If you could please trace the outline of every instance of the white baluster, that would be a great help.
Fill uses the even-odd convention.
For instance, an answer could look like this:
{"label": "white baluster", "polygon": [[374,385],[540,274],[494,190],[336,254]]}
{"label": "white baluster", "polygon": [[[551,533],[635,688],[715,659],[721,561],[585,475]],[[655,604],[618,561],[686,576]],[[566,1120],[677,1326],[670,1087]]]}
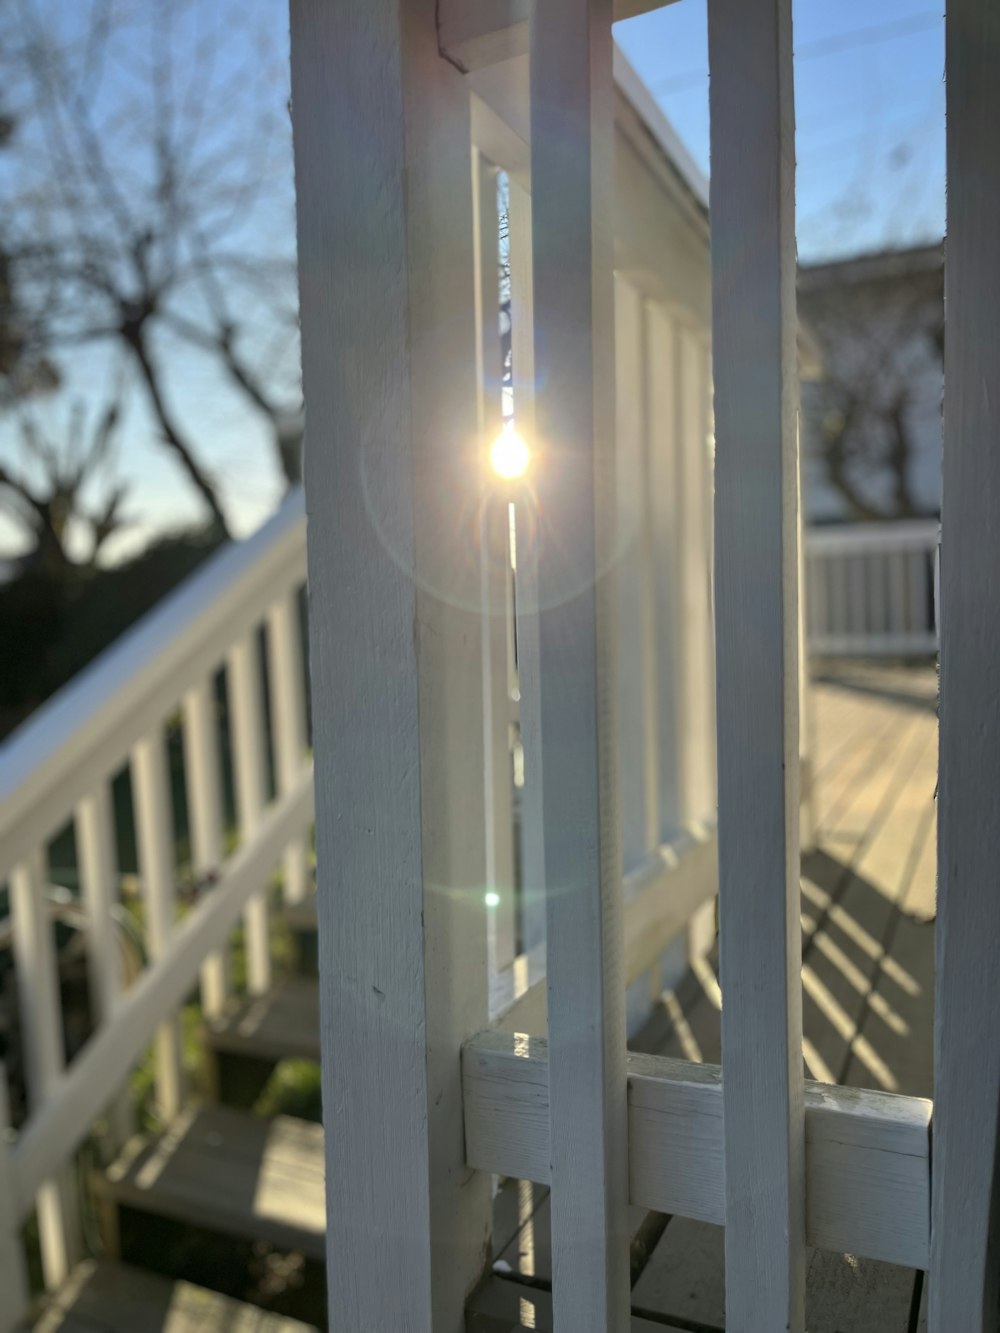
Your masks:
{"label": "white baluster", "polygon": [[[280,796],[290,790],[297,781],[306,762],[307,741],[305,699],[305,679],[303,667],[298,592],[293,588],[269,610],[267,637],[277,789]],[[307,896],[310,876],[310,850],[308,834],[294,840],[285,853],[283,895],[287,903],[300,903]]]}
{"label": "white baluster", "polygon": [[[81,890],[87,913],[88,976],[92,1011],[96,1026],[107,1020],[119,1002],[123,984],[122,956],[114,914],[118,900],[118,870],[110,784],[103,779],[94,791],[79,803],[75,817],[76,838]],[[129,1096],[126,1088],[111,1104],[109,1118],[113,1143],[121,1145],[133,1128]]]}
{"label": "white baluster", "polygon": [[[158,729],[135,745],[132,753],[131,768],[139,869],[142,888],[148,949],[152,960],[159,958],[167,948],[174,931],[176,898],[173,827],[165,737]],[[157,1033],[154,1048],[156,1094],[160,1112],[165,1119],[171,1120],[180,1110],[183,1093],[183,1068],[179,1021],[175,1017],[166,1020]]]}
{"label": "white baluster", "polygon": [[[213,678],[205,677],[185,695],[183,706],[185,772],[193,870],[199,879],[203,881],[218,871],[224,856],[221,771]],[[206,958],[201,970],[201,996],[204,1013],[209,1017],[217,1017],[223,1010],[230,987],[227,955],[223,949]]]}
{"label": "white baluster", "polygon": [[[61,1000],[52,922],[45,893],[47,874],[41,849],[10,872],[10,896],[13,950],[15,964],[24,1069],[30,1113],[42,1110],[64,1067],[64,1041]],[[62,1283],[80,1253],[80,1215],[72,1162],[40,1188],[37,1198],[39,1236],[45,1285],[50,1289]]]}
{"label": "white baluster", "polygon": [[[230,709],[230,731],[233,751],[237,810],[241,841],[245,845],[253,840],[265,802],[265,740],[262,684],[256,632],[251,630],[232,648],[227,657]],[[262,994],[270,987],[271,975],[268,896],[266,888],[249,903],[244,914],[247,985],[251,994]]]}
{"label": "white baluster", "polygon": [[798,510],[794,154],[791,0],[709,0],[711,151],[711,227],[716,445],[716,610],[722,1019],[726,1229],[726,1324],[741,1333],[803,1333],[805,1296],[805,1155],[801,1031],[798,732],[799,727],[797,514]]}

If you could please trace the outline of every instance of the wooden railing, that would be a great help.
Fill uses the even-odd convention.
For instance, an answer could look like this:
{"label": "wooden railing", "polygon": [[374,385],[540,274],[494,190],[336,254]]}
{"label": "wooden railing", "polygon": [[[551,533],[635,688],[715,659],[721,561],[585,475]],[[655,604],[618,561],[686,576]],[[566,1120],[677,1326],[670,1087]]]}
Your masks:
{"label": "wooden railing", "polygon": [[[17,731],[0,750],[0,883],[6,881],[27,1107],[13,1140],[6,1131],[6,1078],[0,1078],[0,1328],[16,1327],[26,1296],[19,1227],[36,1210],[45,1284],[52,1288],[62,1280],[80,1248],[80,1213],[72,1156],[99,1116],[106,1116],[114,1139],[128,1133],[131,1109],[121,1090],[132,1068],[153,1042],[155,1100],[161,1117],[174,1115],[185,1092],[177,1010],[199,979],[204,1013],[217,1014],[227,998],[233,930],[242,914],[247,986],[254,993],[268,987],[271,966],[270,889],[279,862],[285,900],[299,900],[309,888],[312,767],[307,744],[301,596],[305,578],[305,525],[299,492],[252,538],[218,554]],[[69,824],[73,830],[79,897],[78,923],[86,945],[92,1032],[68,1064],[49,893],[49,845]],[[127,773],[138,866],[138,895],[126,905],[143,945],[146,964],[126,988],[118,937],[122,895],[112,783]],[[220,708],[225,697],[237,827],[226,828]],[[186,808],[190,849],[183,877],[177,865],[176,805]],[[175,740],[182,737],[183,761],[178,766]]]}
{"label": "wooden railing", "polygon": [[808,646],[816,656],[921,657],[937,652],[936,565],[941,525],[935,519],[873,523],[810,530],[806,537]]}

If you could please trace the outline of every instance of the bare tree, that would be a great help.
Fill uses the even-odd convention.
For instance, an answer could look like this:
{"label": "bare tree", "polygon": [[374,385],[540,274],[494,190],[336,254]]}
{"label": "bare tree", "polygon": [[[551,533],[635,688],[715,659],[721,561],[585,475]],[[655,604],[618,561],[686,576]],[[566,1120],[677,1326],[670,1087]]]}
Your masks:
{"label": "bare tree", "polygon": [[229,392],[263,423],[285,479],[298,480],[302,421],[284,57],[268,28],[274,7],[199,0],[86,0],[64,11],[38,0],[9,0],[0,32],[17,130],[3,182],[8,230],[3,244],[55,356],[65,358],[89,344],[123,349],[155,427],[220,531],[228,531],[223,481],[211,463],[211,443],[189,406],[188,381],[205,370],[219,394]]}
{"label": "bare tree", "polygon": [[927,247],[916,251],[893,253],[804,270],[800,277],[800,312],[821,351],[822,369],[818,382],[803,386],[803,410],[807,449],[820,464],[825,480],[841,496],[851,519],[863,520],[915,517],[927,512],[928,503],[914,491],[919,449],[926,448],[929,431],[937,436],[943,368],[943,294],[939,248]]}
{"label": "bare tree", "polygon": [[57,440],[43,425],[37,413],[22,412],[19,423],[23,457],[20,465],[0,464],[0,500],[8,512],[24,527],[33,547],[27,561],[57,581],[94,566],[98,554],[110,538],[129,523],[123,511],[128,488],[115,477],[115,437],[120,418],[119,403],[111,402],[88,423],[86,408],[80,401],[70,407],[64,438]]}

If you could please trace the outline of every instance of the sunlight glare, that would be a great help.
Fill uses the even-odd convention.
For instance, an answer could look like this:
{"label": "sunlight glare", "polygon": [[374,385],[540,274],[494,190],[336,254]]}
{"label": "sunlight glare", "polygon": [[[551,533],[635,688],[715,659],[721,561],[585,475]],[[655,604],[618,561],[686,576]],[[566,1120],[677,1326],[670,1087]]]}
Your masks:
{"label": "sunlight glare", "polygon": [[531,457],[530,451],[524,439],[517,431],[512,422],[508,422],[490,447],[489,459],[493,471],[500,477],[506,480],[513,480],[521,477],[526,473]]}

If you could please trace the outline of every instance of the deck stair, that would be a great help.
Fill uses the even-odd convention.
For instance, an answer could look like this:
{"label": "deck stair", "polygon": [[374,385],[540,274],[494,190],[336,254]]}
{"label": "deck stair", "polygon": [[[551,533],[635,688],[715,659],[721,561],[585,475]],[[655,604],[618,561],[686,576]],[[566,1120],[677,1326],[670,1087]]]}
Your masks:
{"label": "deck stair", "polygon": [[60,1290],[53,1296],[35,1327],[35,1333],[148,1333],[155,1329],[163,1333],[315,1333],[309,1325],[269,1313],[183,1281],[173,1282],[135,1267],[114,1263],[89,1261],[78,1266]]}

